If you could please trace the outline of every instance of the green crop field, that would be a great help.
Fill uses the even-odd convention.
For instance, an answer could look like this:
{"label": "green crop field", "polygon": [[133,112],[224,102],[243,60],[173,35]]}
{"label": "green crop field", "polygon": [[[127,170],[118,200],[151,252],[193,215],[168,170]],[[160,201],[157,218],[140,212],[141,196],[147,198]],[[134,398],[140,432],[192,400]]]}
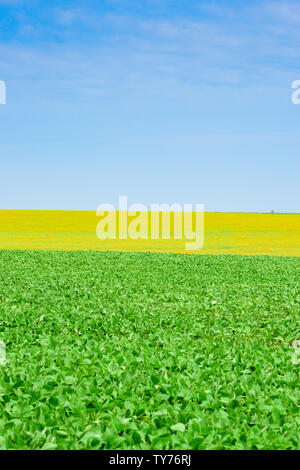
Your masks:
{"label": "green crop field", "polygon": [[299,319],[300,294],[299,289],[299,259],[290,257],[258,257],[99,252],[0,251],[0,339],[6,345],[6,361],[0,367],[0,447],[10,449],[293,449],[300,448],[299,379],[299,363],[292,342],[300,338]]}

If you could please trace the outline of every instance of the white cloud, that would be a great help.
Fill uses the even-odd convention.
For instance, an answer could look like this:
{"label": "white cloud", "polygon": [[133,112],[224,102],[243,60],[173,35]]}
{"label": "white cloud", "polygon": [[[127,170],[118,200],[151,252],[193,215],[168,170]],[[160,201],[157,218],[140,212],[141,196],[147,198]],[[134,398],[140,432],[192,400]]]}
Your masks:
{"label": "white cloud", "polygon": [[75,23],[81,22],[82,23],[89,23],[90,21],[93,17],[89,14],[83,8],[77,7],[78,8],[67,9],[55,8],[54,11],[54,18],[56,23],[65,26],[71,26]]}
{"label": "white cloud", "polygon": [[[51,80],[52,86],[67,93],[106,95],[126,93],[138,95],[149,94],[171,96],[187,96],[196,97],[206,93],[209,87],[232,91],[250,87],[268,90],[269,86],[284,86],[296,77],[293,74],[299,62],[300,51],[295,45],[295,30],[286,25],[288,14],[275,24],[271,18],[283,8],[287,12],[287,2],[276,2],[277,8],[270,10],[270,2],[261,5],[259,11],[253,7],[244,13],[248,18],[247,28],[243,15],[238,22],[211,20],[207,22],[195,19],[171,18],[165,20],[152,18],[145,20],[138,17],[117,15],[112,14],[100,16],[86,9],[76,8],[68,10],[56,9],[52,10],[55,23],[71,29],[76,27],[76,23],[87,26],[90,37],[88,42],[73,43],[69,35],[66,41],[43,43],[43,47],[13,44],[0,46],[0,65],[5,74],[14,77],[18,75],[36,85],[37,78],[43,86]],[[32,33],[31,26],[24,24],[20,30],[24,35]],[[284,43],[281,39],[284,34]]]}
{"label": "white cloud", "polygon": [[0,0],[0,7],[1,5],[8,6],[12,6],[19,5],[23,3],[23,0]]}
{"label": "white cloud", "polygon": [[297,2],[291,1],[293,2],[282,1],[268,2],[264,5],[269,13],[274,16],[281,22],[285,22],[297,24],[300,24],[300,4]]}

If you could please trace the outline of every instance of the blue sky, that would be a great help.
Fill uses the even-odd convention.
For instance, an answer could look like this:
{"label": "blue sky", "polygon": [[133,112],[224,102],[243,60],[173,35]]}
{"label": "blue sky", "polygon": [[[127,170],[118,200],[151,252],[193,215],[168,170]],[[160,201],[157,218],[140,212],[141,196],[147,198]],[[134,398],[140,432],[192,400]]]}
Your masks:
{"label": "blue sky", "polygon": [[118,195],[127,195],[130,203],[204,203],[207,211],[258,211],[299,212],[299,191],[300,107],[291,103],[291,82],[300,78],[300,3],[292,1],[238,1],[130,0],[76,1],[0,0],[0,79],[7,83],[7,105],[0,105],[0,147],[1,165],[0,208],[39,209],[95,209],[101,203],[117,203]]}

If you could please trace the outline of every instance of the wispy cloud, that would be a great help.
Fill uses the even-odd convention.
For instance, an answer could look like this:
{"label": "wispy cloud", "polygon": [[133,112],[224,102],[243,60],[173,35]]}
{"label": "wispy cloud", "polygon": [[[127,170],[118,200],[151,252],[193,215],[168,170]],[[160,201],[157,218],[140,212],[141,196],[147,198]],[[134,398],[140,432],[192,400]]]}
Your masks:
{"label": "wispy cloud", "polygon": [[0,0],[0,7],[1,5],[4,6],[17,6],[21,5],[24,1],[25,0]]}
{"label": "wispy cloud", "polygon": [[269,13],[275,17],[281,22],[287,22],[293,24],[300,24],[300,6],[299,2],[278,1],[273,1],[265,3],[265,7]]}
{"label": "wispy cloud", "polygon": [[95,27],[97,23],[96,23],[98,15],[93,14],[92,12],[83,7],[77,7],[73,8],[66,9],[60,8],[54,8],[53,12],[53,16],[54,22],[60,25],[64,26],[71,27],[75,24],[82,24],[89,27]]}
{"label": "wispy cloud", "polygon": [[[29,42],[22,45],[15,40],[12,44],[2,44],[0,62],[3,70],[12,75],[19,70],[25,79],[39,78],[40,82],[52,81],[52,87],[65,88],[67,93],[93,93],[101,96],[121,93],[175,96],[201,96],[210,88],[225,90],[240,88],[267,89],[273,86],[287,86],[292,74],[296,73],[300,52],[295,43],[296,28],[291,27],[297,20],[300,7],[293,2],[264,2],[237,9],[227,9],[215,3],[202,3],[201,8],[210,11],[211,15],[206,21],[202,16],[191,18],[171,17],[167,18],[153,17],[143,18],[138,15],[124,15],[111,12],[100,13],[80,4],[75,8],[52,8],[50,17],[53,24],[47,24],[48,41],[41,47]],[[20,25],[20,34],[30,37],[35,34],[29,18],[25,17]],[[227,11],[226,19],[222,14],[222,8]],[[272,21],[275,15],[278,22]],[[49,28],[52,33],[49,40]],[[286,40],[281,40],[283,34]]]}

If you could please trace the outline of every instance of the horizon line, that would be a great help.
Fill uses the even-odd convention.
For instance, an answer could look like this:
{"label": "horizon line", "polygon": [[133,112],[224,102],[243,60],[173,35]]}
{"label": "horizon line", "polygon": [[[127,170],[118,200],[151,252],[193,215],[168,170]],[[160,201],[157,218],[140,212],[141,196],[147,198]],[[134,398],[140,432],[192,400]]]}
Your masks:
{"label": "horizon line", "polygon": [[[300,212],[284,212],[278,211],[280,212],[272,211],[237,211],[223,210],[225,211],[217,210],[210,210],[208,211],[204,211],[204,213],[215,213],[246,214],[263,214],[268,215],[266,214],[273,215],[300,215]],[[0,208],[0,212],[4,211],[33,212],[33,211],[38,212],[96,212],[98,209],[4,209]],[[164,211],[160,210],[159,212],[183,212],[185,211]],[[151,209],[146,211],[136,211],[139,212],[151,212]],[[116,209],[116,212],[120,212],[120,211]],[[124,212],[129,212],[128,210]],[[106,211],[109,212],[111,211]],[[194,212],[196,211],[191,211]]]}

